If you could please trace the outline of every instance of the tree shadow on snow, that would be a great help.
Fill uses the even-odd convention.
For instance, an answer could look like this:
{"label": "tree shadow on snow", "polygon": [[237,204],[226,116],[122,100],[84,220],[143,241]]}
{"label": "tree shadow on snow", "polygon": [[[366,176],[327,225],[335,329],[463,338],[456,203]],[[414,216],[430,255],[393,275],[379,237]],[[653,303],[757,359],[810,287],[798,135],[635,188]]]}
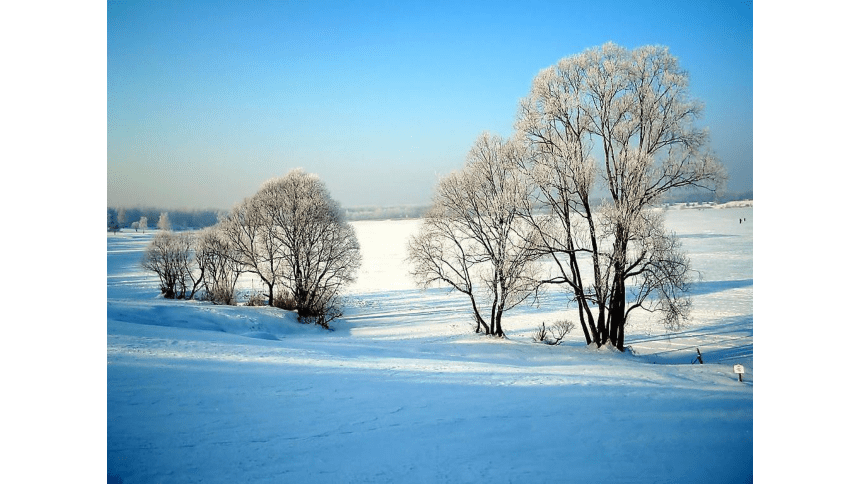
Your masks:
{"label": "tree shadow on snow", "polygon": [[631,335],[626,341],[640,357],[652,363],[668,365],[698,363],[698,350],[701,354],[704,363],[731,363],[735,361],[751,360],[753,356],[753,314],[722,319],[713,324],[688,328],[677,332],[667,332],[663,334],[639,335]]}

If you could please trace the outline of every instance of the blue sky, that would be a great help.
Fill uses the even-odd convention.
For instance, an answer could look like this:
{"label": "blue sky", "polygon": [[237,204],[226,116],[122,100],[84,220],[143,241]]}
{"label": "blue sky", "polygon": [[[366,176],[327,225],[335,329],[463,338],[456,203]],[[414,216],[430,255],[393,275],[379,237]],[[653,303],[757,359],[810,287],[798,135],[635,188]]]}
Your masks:
{"label": "blue sky", "polygon": [[472,143],[483,130],[509,136],[519,100],[527,95],[534,75],[563,57],[612,41],[631,49],[646,44],[665,44],[690,74],[690,94],[706,103],[701,125],[710,127],[712,147],[729,170],[728,191],[753,190],[753,23],[751,2],[322,2],[107,2],[107,206],[153,206],[167,208],[227,208],[253,194],[265,180],[298,167],[320,175],[343,206],[427,204],[438,177],[460,167]]}

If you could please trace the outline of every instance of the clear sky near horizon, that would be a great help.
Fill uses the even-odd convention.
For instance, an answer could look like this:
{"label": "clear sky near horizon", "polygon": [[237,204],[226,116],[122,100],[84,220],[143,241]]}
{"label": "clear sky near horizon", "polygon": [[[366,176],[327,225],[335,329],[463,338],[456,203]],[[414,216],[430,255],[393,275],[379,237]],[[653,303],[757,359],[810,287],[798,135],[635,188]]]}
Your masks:
{"label": "clear sky near horizon", "polygon": [[710,128],[711,146],[729,171],[728,192],[753,190],[753,8],[749,1],[701,2],[668,1],[648,2],[455,2],[295,1],[273,2],[148,2],[110,1],[107,6],[107,206],[144,206],[178,209],[206,208],[227,209],[255,192],[264,181],[298,167],[319,175],[343,206],[428,204],[438,177],[460,167],[474,141],[482,131],[510,136],[519,100],[528,94],[534,75],[564,57],[610,41],[631,48],[653,43],[667,46],[690,76],[689,93],[706,104],[699,125]]}

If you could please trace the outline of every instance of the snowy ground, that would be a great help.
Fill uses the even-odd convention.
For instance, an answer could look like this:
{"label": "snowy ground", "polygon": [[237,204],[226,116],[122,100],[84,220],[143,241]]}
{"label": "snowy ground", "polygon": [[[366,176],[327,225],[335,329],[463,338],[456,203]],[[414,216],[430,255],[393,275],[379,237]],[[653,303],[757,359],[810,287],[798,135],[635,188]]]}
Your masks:
{"label": "snowy ground", "polygon": [[[538,308],[518,308],[503,321],[510,339],[500,340],[474,335],[465,300],[444,290],[417,291],[404,265],[406,237],[417,229],[418,221],[355,222],[364,260],[358,281],[348,292],[346,318],[333,324],[334,332],[297,324],[290,314],[267,308],[213,306],[202,302],[170,301],[158,297],[157,279],[139,269],[139,259],[152,233],[107,235],[107,472],[127,484],[142,482],[623,482],[650,483],[700,482],[752,482],[753,453],[753,208],[667,210],[667,225],[678,234],[702,278],[693,287],[694,313],[687,327],[673,335],[645,313],[631,321],[626,334],[633,354],[586,348],[580,334],[557,348],[533,343],[530,336],[539,323],[574,317],[561,294],[549,295]],[[731,367],[738,362],[746,368],[744,383],[739,383]],[[698,347],[706,364],[692,364]]]}

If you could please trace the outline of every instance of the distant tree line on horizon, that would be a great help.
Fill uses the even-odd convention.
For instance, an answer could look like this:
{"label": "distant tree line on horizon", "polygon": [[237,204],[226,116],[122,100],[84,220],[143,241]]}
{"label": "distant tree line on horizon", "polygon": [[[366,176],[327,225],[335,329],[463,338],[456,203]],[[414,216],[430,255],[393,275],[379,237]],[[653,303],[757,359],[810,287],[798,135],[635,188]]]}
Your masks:
{"label": "distant tree line on horizon", "polygon": [[119,230],[133,228],[133,224],[140,221],[142,217],[146,218],[151,226],[157,228],[156,221],[158,221],[163,213],[167,213],[173,230],[183,230],[200,229],[215,225],[218,221],[219,216],[223,216],[226,212],[217,210],[169,210],[153,208],[139,208],[107,207],[108,229],[114,222]]}
{"label": "distant tree line on horizon", "polygon": [[[144,216],[150,222],[159,220],[162,213],[168,213],[173,230],[187,230],[200,229],[216,225],[220,217],[226,216],[229,212],[221,210],[169,210],[154,208],[124,208],[108,207],[108,228],[115,222],[117,229],[130,228]],[[403,205],[399,206],[375,206],[347,207],[343,209],[344,219],[348,221],[414,219],[423,218],[430,209],[431,205]],[[663,198],[664,203],[724,202],[753,199],[753,191],[714,193],[710,191],[694,191],[669,194]],[[597,197],[592,197],[592,205],[598,205],[601,200]]]}

